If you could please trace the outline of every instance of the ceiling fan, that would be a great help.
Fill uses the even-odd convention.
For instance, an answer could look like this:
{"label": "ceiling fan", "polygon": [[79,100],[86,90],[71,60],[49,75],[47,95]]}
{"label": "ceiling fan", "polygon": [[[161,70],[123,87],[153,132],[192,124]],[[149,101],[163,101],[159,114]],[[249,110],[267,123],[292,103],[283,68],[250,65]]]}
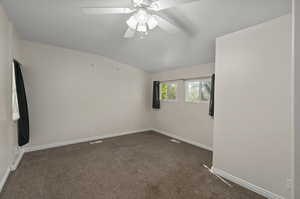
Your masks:
{"label": "ceiling fan", "polygon": [[171,33],[175,33],[180,31],[180,28],[173,23],[170,22],[163,17],[159,16],[158,12],[169,8],[177,6],[179,4],[192,2],[197,0],[183,0],[179,3],[174,0],[132,0],[132,6],[128,8],[118,8],[96,7],[82,7],[83,12],[88,15],[116,14],[132,14],[126,22],[128,26],[128,28],[124,35],[124,38],[132,38],[138,33],[142,38],[147,35],[149,31],[159,26],[161,29]]}

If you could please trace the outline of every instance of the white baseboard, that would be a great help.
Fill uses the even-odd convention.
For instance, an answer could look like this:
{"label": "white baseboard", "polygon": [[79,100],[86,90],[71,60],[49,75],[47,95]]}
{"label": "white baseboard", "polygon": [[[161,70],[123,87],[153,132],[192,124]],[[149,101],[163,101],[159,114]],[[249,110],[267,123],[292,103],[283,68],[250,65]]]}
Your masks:
{"label": "white baseboard", "polygon": [[2,179],[0,179],[0,194],[6,182],[11,171],[15,171],[17,168],[24,154],[24,151],[23,150],[19,150],[19,152],[16,159],[12,163],[9,168],[8,167]]}
{"label": "white baseboard", "polygon": [[14,171],[18,168],[19,164],[20,163],[22,158],[24,154],[24,150],[20,149],[17,157],[13,163],[12,163],[11,167],[11,171]]}
{"label": "white baseboard", "polygon": [[53,143],[44,145],[36,146],[32,146],[24,147],[22,148],[25,153],[30,152],[36,151],[53,148],[69,145],[74,144],[96,140],[108,138],[114,137],[131,134],[148,131],[152,130],[150,129],[140,129],[142,130],[138,130],[126,132],[112,134],[97,136],[90,137],[84,138],[76,139],[68,141]]}
{"label": "white baseboard", "polygon": [[198,147],[211,151],[213,151],[213,148],[207,146],[194,141],[191,141],[176,135],[172,134],[156,129],[151,129],[154,131],[167,136],[170,137],[174,138],[181,141],[185,142]]}
{"label": "white baseboard", "polygon": [[212,168],[213,173],[214,173],[220,176],[237,184],[258,194],[270,199],[285,199],[285,198],[276,194],[261,187],[255,185],[247,181],[232,175],[220,169],[216,168]]}
{"label": "white baseboard", "polygon": [[1,180],[0,178],[0,192],[1,192],[7,180],[10,173],[10,168],[7,168],[7,169],[3,177],[2,178]]}

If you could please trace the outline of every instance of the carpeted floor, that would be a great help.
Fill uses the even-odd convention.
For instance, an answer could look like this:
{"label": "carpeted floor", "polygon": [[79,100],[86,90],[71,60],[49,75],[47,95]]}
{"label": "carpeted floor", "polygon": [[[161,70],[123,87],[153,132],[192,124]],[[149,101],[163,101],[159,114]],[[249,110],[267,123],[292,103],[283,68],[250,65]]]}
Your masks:
{"label": "carpeted floor", "polygon": [[203,167],[203,163],[211,167],[212,157],[212,153],[208,151],[183,143],[178,144],[171,142],[168,137],[152,132],[141,133],[105,139],[103,143],[92,145],[88,143],[84,143],[47,150],[34,152],[25,154],[19,168],[11,174],[0,196],[0,199],[265,199],[256,194],[237,185],[230,187],[211,174],[208,170]]}

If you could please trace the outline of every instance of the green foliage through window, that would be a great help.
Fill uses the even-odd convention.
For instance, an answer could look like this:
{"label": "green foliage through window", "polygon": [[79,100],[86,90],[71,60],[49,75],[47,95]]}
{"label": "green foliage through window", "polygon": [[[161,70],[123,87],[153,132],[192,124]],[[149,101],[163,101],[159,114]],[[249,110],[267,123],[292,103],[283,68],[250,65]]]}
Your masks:
{"label": "green foliage through window", "polygon": [[174,83],[163,83],[160,85],[161,91],[160,90],[161,94],[161,100],[176,100],[176,93],[177,85]]}

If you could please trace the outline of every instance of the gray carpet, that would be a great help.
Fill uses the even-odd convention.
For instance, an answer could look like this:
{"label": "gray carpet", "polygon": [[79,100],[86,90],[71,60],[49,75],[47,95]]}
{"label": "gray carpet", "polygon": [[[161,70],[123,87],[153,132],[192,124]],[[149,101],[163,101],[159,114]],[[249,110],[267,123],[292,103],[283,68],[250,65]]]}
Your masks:
{"label": "gray carpet", "polygon": [[0,199],[261,199],[265,198],[256,194],[237,185],[230,187],[211,174],[211,173],[201,165],[205,164],[211,167],[212,161],[212,153],[185,143],[178,144],[170,142],[168,137],[159,134],[154,132],[146,132],[106,139],[103,143],[92,145],[85,143],[41,151],[34,152],[25,154],[19,168],[11,174],[0,196]]}

